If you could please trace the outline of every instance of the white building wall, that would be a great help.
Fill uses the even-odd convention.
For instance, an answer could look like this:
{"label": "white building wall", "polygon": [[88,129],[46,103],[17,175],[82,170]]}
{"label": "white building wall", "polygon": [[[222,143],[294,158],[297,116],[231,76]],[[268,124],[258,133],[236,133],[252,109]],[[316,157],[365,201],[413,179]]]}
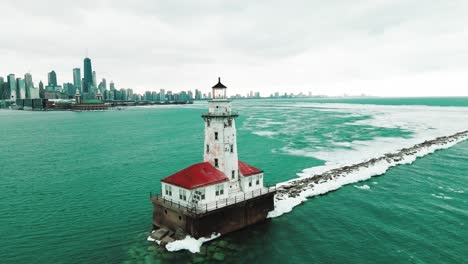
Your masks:
{"label": "white building wall", "polygon": [[[197,191],[204,190],[205,192],[205,199],[198,202],[198,204],[206,204],[213,203],[220,200],[228,198],[229,183],[227,182],[223,182],[225,183],[221,183],[195,189],[194,192]],[[223,194],[219,193],[218,197],[216,194],[217,186],[223,186]]]}
{"label": "white building wall", "polygon": [[[164,199],[169,200],[175,203],[182,204],[180,205],[188,206],[191,198],[192,192],[191,190],[186,189],[173,185],[165,183],[161,183],[162,187],[162,195]],[[185,190],[186,196],[186,200],[180,199],[180,192],[181,190]],[[172,195],[167,195],[166,192],[166,186],[170,186],[171,187]]]}
{"label": "white building wall", "polygon": [[[250,192],[259,189],[263,188],[263,173],[259,173],[259,174],[248,176],[247,177],[241,176],[240,177],[241,188],[243,192]],[[251,181],[252,182],[252,186],[249,186],[249,182]],[[257,178],[259,182],[259,184],[256,184]]]}
{"label": "white building wall", "polygon": [[[230,179],[229,189],[228,190],[232,192],[239,190],[238,160],[236,136],[235,118],[231,117],[231,102],[228,100],[213,100],[209,102],[209,114],[214,117],[205,117],[205,134],[204,157],[204,161],[210,162],[214,167],[216,164],[215,159],[218,159],[218,169],[225,173],[226,177]],[[234,171],[234,177],[231,176]],[[216,140],[216,132],[218,136]]]}
{"label": "white building wall", "polygon": [[212,100],[208,102],[208,107],[209,113],[218,114],[220,115],[228,113],[230,114],[232,109],[230,100]]}
{"label": "white building wall", "polygon": [[[209,203],[213,203],[220,200],[228,198],[228,191],[229,185],[230,184],[227,182],[216,184],[190,190],[166,183],[162,183],[162,195],[164,199],[174,201],[172,202],[187,206],[191,206],[195,204],[199,204],[200,205]],[[194,203],[194,197],[195,191],[205,190],[205,199],[199,201],[198,203]],[[223,186],[223,194],[216,195],[217,185]],[[185,190],[187,200],[180,199],[180,191]],[[166,195],[166,186],[170,186],[172,191],[172,195]]]}

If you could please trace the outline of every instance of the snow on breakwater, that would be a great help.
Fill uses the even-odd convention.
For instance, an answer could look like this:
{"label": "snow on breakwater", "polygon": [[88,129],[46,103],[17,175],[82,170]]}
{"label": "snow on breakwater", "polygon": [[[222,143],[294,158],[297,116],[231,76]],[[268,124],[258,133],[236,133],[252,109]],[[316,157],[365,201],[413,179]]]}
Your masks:
{"label": "snow on breakwater", "polygon": [[198,239],[196,239],[188,235],[182,240],[178,240],[171,242],[166,245],[166,249],[169,251],[175,251],[184,250],[184,249],[189,251],[192,253],[199,253],[200,249],[203,244],[204,243],[215,239],[221,236],[220,235],[219,233],[217,234],[212,234],[212,236],[208,238],[202,237]]}
{"label": "snow on breakwater", "polygon": [[398,151],[385,154],[379,157],[370,159],[366,161],[347,166],[343,166],[319,173],[288,181],[277,185],[278,190],[275,196],[275,209],[268,214],[269,218],[277,217],[292,210],[296,206],[307,200],[306,198],[324,194],[337,189],[344,185],[361,181],[367,180],[374,176],[382,175],[390,168],[402,164],[410,164],[418,158],[435,152],[436,150],[448,148],[462,141],[468,139],[468,130],[448,136],[438,137],[432,140],[428,140],[408,148],[404,148]]}
{"label": "snow on breakwater", "polygon": [[[172,242],[166,244],[165,247],[168,251],[172,252],[175,251],[186,250],[190,251],[192,253],[199,253],[200,249],[203,244],[204,243],[215,239],[221,236],[219,233],[215,234],[213,233],[210,238],[203,237],[196,239],[188,235],[183,239],[181,240],[176,240]],[[150,236],[152,235],[148,236],[147,241],[154,242],[158,244],[159,245],[161,245],[161,241],[155,239]]]}

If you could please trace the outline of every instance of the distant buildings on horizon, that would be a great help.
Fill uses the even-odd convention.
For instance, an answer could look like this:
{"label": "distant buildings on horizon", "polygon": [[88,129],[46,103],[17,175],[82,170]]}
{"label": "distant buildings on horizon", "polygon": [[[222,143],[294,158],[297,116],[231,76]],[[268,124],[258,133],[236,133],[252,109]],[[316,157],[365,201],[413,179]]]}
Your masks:
{"label": "distant buildings on horizon", "polygon": [[147,91],[143,94],[134,93],[132,89],[117,88],[115,84],[111,81],[108,88],[107,80],[104,77],[98,84],[96,71],[92,71],[92,63],[90,58],[85,58],[83,62],[83,78],[81,74],[81,68],[73,68],[73,83],[68,82],[58,85],[57,73],[53,70],[47,74],[48,78],[46,86],[41,80],[36,88],[34,84],[30,73],[25,74],[24,79],[20,78],[15,78],[15,74],[9,74],[6,79],[0,76],[0,100],[10,101],[14,102],[18,99],[74,99],[77,93],[81,94],[83,101],[101,98],[108,101],[149,101],[172,102],[183,102],[195,100],[207,99],[211,97],[211,92],[207,95],[196,89],[195,94],[191,91],[184,91],[177,93],[160,88],[159,92],[151,91]]}
{"label": "distant buildings on horizon", "polygon": [[[163,89],[156,91],[147,91],[142,94],[134,93],[133,89],[127,88],[122,88],[118,89],[112,81],[110,83],[104,78],[97,84],[97,72],[93,71],[91,59],[86,57],[83,61],[83,78],[81,74],[81,68],[76,68],[72,69],[73,75],[73,82],[66,82],[61,85],[58,84],[58,80],[57,73],[53,70],[47,74],[48,78],[46,86],[41,80],[36,88],[33,82],[31,73],[25,73],[24,78],[16,78],[15,74],[9,74],[5,79],[0,76],[0,100],[5,100],[14,102],[18,99],[35,99],[39,98],[46,99],[74,99],[77,92],[80,93],[84,101],[94,99],[101,98],[107,101],[146,101],[173,102],[211,99],[211,92],[205,93],[197,89],[193,92],[190,90],[177,93]],[[251,91],[245,95],[237,94],[230,97],[234,99],[276,98],[310,97],[313,95],[310,91],[308,95],[301,93],[297,94],[287,93],[281,94],[277,92],[266,97],[262,97],[260,92]]]}

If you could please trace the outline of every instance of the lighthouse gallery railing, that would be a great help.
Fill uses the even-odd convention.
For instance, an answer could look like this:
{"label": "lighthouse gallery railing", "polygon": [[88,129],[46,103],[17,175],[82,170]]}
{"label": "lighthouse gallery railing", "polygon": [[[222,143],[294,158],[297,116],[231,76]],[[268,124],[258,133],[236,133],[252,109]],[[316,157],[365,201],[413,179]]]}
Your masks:
{"label": "lighthouse gallery railing", "polygon": [[266,187],[248,192],[244,192],[240,194],[213,202],[208,203],[194,204],[185,205],[175,201],[168,199],[164,198],[161,194],[156,194],[150,193],[150,199],[158,201],[162,203],[167,206],[181,210],[187,213],[196,215],[219,209],[228,206],[243,202],[250,199],[271,193],[276,191],[276,186],[272,186],[270,187]]}

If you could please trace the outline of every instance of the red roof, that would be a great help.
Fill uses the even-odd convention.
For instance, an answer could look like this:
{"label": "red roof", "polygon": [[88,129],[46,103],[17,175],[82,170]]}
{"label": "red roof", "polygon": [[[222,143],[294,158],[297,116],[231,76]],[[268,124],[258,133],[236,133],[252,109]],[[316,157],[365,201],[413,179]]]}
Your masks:
{"label": "red roof", "polygon": [[193,189],[205,186],[219,183],[224,182],[229,180],[224,174],[224,173],[214,167],[208,162],[203,162],[188,167],[172,175],[161,180],[162,182],[178,186],[187,189]]}
{"label": "red roof", "polygon": [[239,160],[238,162],[238,166],[240,171],[243,176],[249,176],[261,173],[264,171],[262,170],[261,170],[245,163]]}

